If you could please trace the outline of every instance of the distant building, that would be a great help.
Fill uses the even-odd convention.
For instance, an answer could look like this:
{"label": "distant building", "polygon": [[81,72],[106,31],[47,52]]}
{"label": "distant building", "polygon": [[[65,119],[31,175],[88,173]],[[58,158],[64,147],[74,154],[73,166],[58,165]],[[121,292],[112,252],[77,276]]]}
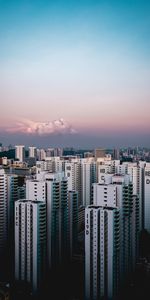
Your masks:
{"label": "distant building", "polygon": [[104,149],[99,148],[95,149],[95,158],[98,159],[96,158],[101,158],[105,157],[105,149]]}
{"label": "distant building", "polygon": [[113,159],[115,160],[119,160],[120,158],[120,150],[118,149],[114,149],[113,154]]}
{"label": "distant building", "polygon": [[19,160],[20,162],[24,162],[25,156],[25,146],[23,145],[16,145],[15,148],[15,158]]}
{"label": "distant building", "polygon": [[35,158],[36,156],[36,147],[32,146],[30,146],[29,149],[29,158]]}
{"label": "distant building", "polygon": [[91,152],[84,152],[84,158],[86,158],[93,157],[93,153]]}
{"label": "distant building", "polygon": [[45,149],[37,149],[37,156],[38,160],[45,160],[46,156],[46,152]]}

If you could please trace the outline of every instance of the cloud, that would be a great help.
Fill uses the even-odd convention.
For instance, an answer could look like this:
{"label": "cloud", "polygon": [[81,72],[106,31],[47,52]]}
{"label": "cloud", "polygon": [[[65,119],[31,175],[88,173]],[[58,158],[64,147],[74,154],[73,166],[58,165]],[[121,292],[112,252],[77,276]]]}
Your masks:
{"label": "cloud", "polygon": [[62,118],[60,118],[60,119],[52,121],[46,122],[36,122],[29,120],[24,119],[19,122],[14,126],[7,128],[6,131],[10,133],[15,133],[34,134],[40,135],[59,134],[72,134],[76,133],[76,130],[72,128],[72,126],[66,121]]}

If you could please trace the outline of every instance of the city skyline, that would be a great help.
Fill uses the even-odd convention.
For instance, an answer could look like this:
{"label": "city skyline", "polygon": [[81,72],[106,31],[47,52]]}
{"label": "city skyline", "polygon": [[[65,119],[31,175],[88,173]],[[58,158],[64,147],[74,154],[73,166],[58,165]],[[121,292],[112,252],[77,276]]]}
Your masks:
{"label": "city skyline", "polygon": [[[43,145],[92,147],[137,146],[149,146],[149,114],[150,104],[149,100],[150,92],[149,88],[150,58],[149,51],[150,41],[149,23],[150,3],[143,1],[92,1],[45,1],[6,1],[0,0],[0,7],[0,89],[1,106],[0,115],[0,140],[6,144],[10,141],[12,143]],[[59,121],[63,119],[63,124],[59,126]],[[44,129],[45,123],[48,129]]]}

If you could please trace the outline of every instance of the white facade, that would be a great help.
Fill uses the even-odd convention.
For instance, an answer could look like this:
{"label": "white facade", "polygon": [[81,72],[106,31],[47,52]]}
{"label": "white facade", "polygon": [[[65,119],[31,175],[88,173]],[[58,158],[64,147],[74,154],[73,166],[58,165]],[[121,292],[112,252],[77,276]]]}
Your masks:
{"label": "white facade", "polygon": [[28,179],[30,180],[26,180],[26,199],[38,201],[46,201],[46,185],[45,181],[32,180]]}
{"label": "white facade", "polygon": [[8,237],[8,204],[7,200],[8,196],[7,191],[7,176],[2,168],[0,171],[0,255],[2,255],[2,254],[5,250],[6,245]]}
{"label": "white facade", "polygon": [[29,149],[29,157],[34,158],[36,157],[36,147],[32,146],[30,146]]}
{"label": "white facade", "polygon": [[23,200],[19,200],[15,202],[15,280],[20,281],[26,282],[30,284],[34,293],[36,293],[40,285],[45,273],[46,246],[46,204],[42,202],[38,201]]}
{"label": "white facade", "polygon": [[7,249],[11,244],[10,243],[13,237],[13,228],[14,222],[13,224],[14,218],[14,203],[18,198],[18,176],[13,174],[13,175],[8,174],[7,176],[2,168],[0,171],[0,254],[4,253],[7,245]]}
{"label": "white facade", "polygon": [[118,289],[119,269],[119,251],[120,247],[119,236],[119,209],[115,208],[94,206],[90,206],[85,209],[85,300],[96,300],[104,297],[107,299],[111,299],[116,294]]}
{"label": "white facade", "polygon": [[68,179],[64,177],[64,172],[57,173],[43,172],[38,173],[37,177],[40,177],[40,180],[32,180],[30,179],[26,181],[26,200],[42,201],[46,203],[47,223],[47,248],[48,262],[49,268],[59,263],[63,260],[63,257],[67,256],[68,252],[64,252],[69,249],[69,245],[68,222]]}
{"label": "white facade", "polygon": [[45,160],[46,156],[46,152],[45,149],[37,149],[37,156],[38,160]]}
{"label": "white facade", "polygon": [[146,164],[146,166],[144,172],[144,227],[150,234],[150,164]]}
{"label": "white facade", "polygon": [[9,161],[7,157],[2,157],[2,165],[6,165],[10,162]]}
{"label": "white facade", "polygon": [[98,165],[98,183],[104,183],[104,176],[103,175],[105,174],[112,173],[112,167],[110,165],[100,164],[102,165]]}
{"label": "white facade", "polygon": [[24,162],[25,154],[25,146],[23,145],[16,145],[15,147],[16,151],[15,154],[15,158],[19,160],[19,162]]}
{"label": "white facade", "polygon": [[64,171],[64,160],[60,159],[60,157],[46,157],[45,160],[39,161],[36,162],[36,172],[37,174],[41,172],[42,171],[56,172],[60,172]]}
{"label": "white facade", "polygon": [[118,170],[117,171],[118,173],[123,175],[128,174],[130,175],[130,180],[132,181],[133,185],[133,194],[138,196],[139,200],[139,223],[140,229],[141,231],[143,227],[144,217],[143,219],[144,209],[144,170],[146,163],[144,162],[139,162],[139,164],[135,163],[124,162],[123,164],[118,166]]}
{"label": "white facade", "polygon": [[62,262],[66,258],[69,253],[67,253],[69,248],[68,233],[68,181],[66,177],[61,179],[54,176],[51,178],[47,179],[46,183],[47,187],[47,248],[48,262],[49,268],[58,264]]}
{"label": "white facade", "polygon": [[96,183],[96,163],[92,161],[90,162],[81,161],[81,182],[82,200],[82,205],[86,207],[87,206],[91,204],[92,198],[92,185],[95,181]]}
{"label": "white facade", "polygon": [[[135,256],[133,257],[137,251],[137,242],[135,245],[136,249],[133,252],[133,243],[132,229],[135,225],[139,231],[139,219],[137,216],[136,220],[133,215],[134,214],[133,199],[133,185],[129,175],[111,175],[111,183],[107,184],[93,184],[93,205],[97,206],[110,207],[118,207],[120,210],[120,243],[121,247],[120,256],[120,263],[122,279],[130,272],[132,267],[131,262],[135,261]],[[104,177],[106,177],[111,174],[104,174]],[[134,234],[136,239],[136,234],[134,230],[133,236]],[[138,200],[138,206],[139,204],[139,198]],[[137,225],[135,224],[137,221]]]}
{"label": "white facade", "polygon": [[66,161],[65,164],[65,176],[68,177],[68,190],[76,190],[78,193],[78,200],[79,206],[81,205],[85,206],[85,207],[91,203],[92,195],[92,184],[97,181],[97,163],[95,162],[93,157],[89,158],[77,159],[73,159],[70,161]]}
{"label": "white facade", "polygon": [[132,270],[132,259],[133,261],[132,254],[132,226],[133,226],[132,221],[132,217],[133,195],[133,185],[129,175],[114,175],[112,178],[112,182],[117,188],[117,206],[119,207],[120,211],[120,240],[121,248],[120,255],[121,277],[122,283],[124,279]]}
{"label": "white facade", "polygon": [[140,193],[139,197],[140,201],[140,230],[143,229],[144,229],[144,223],[145,223],[144,218],[144,214],[145,196],[144,188],[145,182],[144,184],[145,179],[144,181],[145,175],[145,167],[147,163],[144,161],[139,161],[140,173]]}
{"label": "white facade", "polygon": [[78,193],[78,201],[79,207],[82,203],[81,204],[82,198],[82,192],[81,187],[82,189],[81,182],[81,162],[79,160],[75,160],[71,162],[66,162],[65,165],[65,175],[68,179],[68,190],[76,190]]}
{"label": "white facade", "polygon": [[68,196],[68,216],[69,220],[68,220],[69,238],[69,243],[70,247],[69,252],[70,250],[70,256],[71,260],[74,252],[77,248],[78,229],[78,193],[75,191],[69,191]]}
{"label": "white facade", "polygon": [[118,167],[120,164],[120,160],[106,160],[98,162],[97,161],[98,167],[98,174],[97,176],[99,184],[101,181],[101,177],[103,174],[107,174],[111,173],[114,174],[118,172]]}
{"label": "white facade", "polygon": [[117,205],[117,187],[115,185],[111,184],[93,184],[93,205],[99,206],[103,206],[116,207]]}
{"label": "white facade", "polygon": [[140,214],[140,206],[139,197],[136,195],[134,195],[133,198],[132,215],[132,220],[131,224],[132,224],[131,230],[132,238],[132,269],[134,270],[136,262],[137,262],[137,258],[139,257],[139,245],[140,227],[140,220],[139,222]]}

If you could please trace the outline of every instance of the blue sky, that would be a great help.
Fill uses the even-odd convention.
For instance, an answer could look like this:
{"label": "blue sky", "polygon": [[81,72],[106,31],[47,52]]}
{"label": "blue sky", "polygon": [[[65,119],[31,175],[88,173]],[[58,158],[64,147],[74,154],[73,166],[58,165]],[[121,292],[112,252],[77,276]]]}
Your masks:
{"label": "blue sky", "polygon": [[[124,138],[132,134],[133,143],[146,143],[149,136],[150,78],[150,1],[133,0],[123,1],[116,0],[106,1],[85,0],[79,1],[50,1],[40,0],[20,1],[0,0],[0,96],[1,100],[0,125],[2,136],[6,127],[15,126],[19,120],[26,118],[35,122],[50,122],[56,119],[63,118],[81,135],[85,136],[87,145],[89,132],[91,136],[97,136],[97,141],[105,134],[104,143],[109,144],[110,138],[116,143],[121,145]],[[76,134],[76,143],[78,138]]]}

